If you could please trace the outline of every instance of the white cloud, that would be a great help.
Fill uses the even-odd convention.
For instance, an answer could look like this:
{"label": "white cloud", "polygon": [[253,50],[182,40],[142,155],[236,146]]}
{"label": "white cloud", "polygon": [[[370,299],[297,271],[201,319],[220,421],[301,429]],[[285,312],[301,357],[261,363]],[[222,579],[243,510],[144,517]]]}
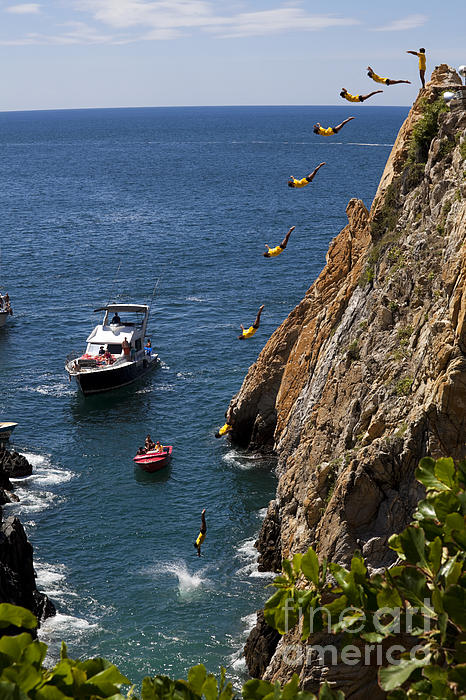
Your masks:
{"label": "white cloud", "polygon": [[5,12],[16,14],[36,14],[40,12],[40,4],[34,3],[26,3],[24,4],[12,5],[5,8]]}
{"label": "white cloud", "polygon": [[90,12],[95,19],[110,26],[115,29],[144,28],[149,31],[142,38],[147,39],[170,38],[181,35],[180,31],[198,28],[221,37],[234,37],[268,35],[291,30],[313,31],[334,26],[358,25],[359,21],[349,18],[340,18],[333,15],[318,15],[308,14],[304,10],[287,5],[271,10],[252,12],[245,12],[229,16],[214,13],[215,4],[204,0],[77,0],[77,5],[80,9]]}
{"label": "white cloud", "polygon": [[[190,35],[195,31],[207,32],[219,38],[230,38],[274,35],[279,33],[293,31],[315,31],[338,26],[359,25],[359,20],[328,14],[311,14],[289,2],[271,10],[238,12],[228,15],[219,10],[219,3],[215,4],[212,0],[73,0],[73,8],[91,18],[91,23],[96,23],[101,29],[94,29],[85,23],[73,23],[74,28],[62,34],[58,32],[53,36],[30,34],[16,40],[0,40],[1,44],[42,43],[112,43],[117,44],[141,41],[168,40]],[[38,11],[31,8],[39,8],[39,4],[15,5],[17,13],[19,8],[29,8],[29,12]]]}
{"label": "white cloud", "polygon": [[418,14],[416,15],[411,15],[401,19],[392,22],[384,26],[375,28],[374,31],[404,31],[413,29],[423,25],[427,22],[428,17],[424,15]]}
{"label": "white cloud", "polygon": [[359,21],[351,18],[340,18],[333,15],[310,15],[301,9],[289,7],[284,7],[273,10],[243,13],[224,20],[224,24],[228,27],[215,26],[207,31],[219,33],[220,36],[229,38],[268,35],[295,30],[296,31],[315,31],[337,26],[359,25]]}

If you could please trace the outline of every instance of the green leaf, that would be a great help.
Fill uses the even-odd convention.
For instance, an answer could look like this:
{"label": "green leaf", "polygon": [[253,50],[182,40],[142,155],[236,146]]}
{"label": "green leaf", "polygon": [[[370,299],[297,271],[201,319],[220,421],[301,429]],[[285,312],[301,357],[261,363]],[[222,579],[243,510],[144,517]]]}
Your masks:
{"label": "green leaf", "polygon": [[209,674],[207,678],[202,687],[202,692],[207,700],[217,700],[218,695],[218,691],[217,680],[213,674]]}
{"label": "green leaf", "polygon": [[412,658],[408,659],[402,659],[399,664],[387,666],[379,669],[379,682],[383,690],[388,691],[394,690],[402,685],[417,668],[427,665],[430,659],[430,655],[428,655],[423,659]]}
{"label": "green leaf", "polygon": [[189,669],[188,674],[188,682],[194,692],[201,695],[203,686],[205,682],[207,677],[207,673],[204,664],[199,664]]}
{"label": "green leaf", "polygon": [[291,681],[284,685],[281,695],[282,700],[294,700],[298,692],[299,686],[299,679],[297,674],[293,674]]}
{"label": "green leaf", "polygon": [[439,681],[437,680],[446,681],[447,679],[447,669],[443,668],[438,665],[429,665],[424,667],[422,671],[422,675],[429,679],[432,682]]}
{"label": "green leaf", "polygon": [[92,689],[96,688],[104,694],[110,695],[118,691],[122,684],[130,684],[129,679],[122,675],[116,666],[110,664],[109,666],[99,673],[89,678],[85,684],[85,688],[92,687]]}
{"label": "green leaf", "polygon": [[447,588],[443,596],[443,606],[450,619],[463,630],[466,630],[466,591],[461,585],[452,585]]}
{"label": "green leaf", "polygon": [[0,628],[4,628],[12,625],[17,627],[21,627],[29,629],[35,629],[37,626],[37,619],[30,611],[25,608],[7,603],[0,603]]}
{"label": "green leaf", "polygon": [[59,690],[56,686],[51,685],[47,685],[36,691],[35,696],[35,700],[68,700],[70,695],[66,695]]}
{"label": "green leaf", "polygon": [[448,488],[453,489],[455,486],[455,468],[454,463],[452,458],[441,458],[436,461],[434,469],[434,473],[438,480],[445,484]]}
{"label": "green leaf", "polygon": [[461,510],[461,503],[456,495],[451,492],[438,494],[433,501],[433,503],[437,518],[443,523],[445,522],[448,515],[457,512]]}
{"label": "green leaf", "polygon": [[319,563],[317,555],[311,547],[307,552],[302,558],[301,563],[301,570],[305,577],[312,582],[315,586],[319,586]]}
{"label": "green leaf", "polygon": [[407,562],[416,565],[428,568],[428,565],[425,554],[425,537],[424,532],[421,528],[409,526],[399,535],[399,539],[401,547]]}
{"label": "green leaf", "polygon": [[429,457],[423,457],[420,461],[415,473],[416,479],[424,485],[428,491],[431,490],[442,491],[449,490],[449,487],[440,481],[435,475],[435,461]]}
{"label": "green leaf", "polygon": [[12,661],[19,661],[26,647],[32,643],[32,638],[30,634],[26,633],[15,636],[3,636],[0,640],[0,653],[7,655]]}
{"label": "green leaf", "polygon": [[431,501],[426,499],[427,500],[422,500],[418,503],[417,508],[413,516],[416,520],[425,519],[429,519],[436,520],[436,516],[434,507]]}
{"label": "green leaf", "polygon": [[466,663],[462,664],[458,664],[448,670],[448,676],[449,680],[459,684],[460,688],[466,688]]}
{"label": "green leaf", "polygon": [[274,685],[270,682],[257,679],[253,679],[244,683],[242,690],[242,695],[244,700],[260,700],[268,695],[274,691]]}
{"label": "green leaf", "polygon": [[436,537],[433,542],[432,541],[428,547],[429,553],[429,558],[430,570],[435,574],[437,574],[440,568],[441,563],[442,551],[442,542],[440,538]]}
{"label": "green leaf", "polygon": [[293,557],[292,564],[294,573],[297,577],[299,575],[300,571],[302,556],[304,556],[300,553],[295,553]]}
{"label": "green leaf", "polygon": [[294,581],[294,577],[291,562],[287,559],[283,559],[282,562],[282,569],[287,576],[289,577],[290,581]]}
{"label": "green leaf", "polygon": [[28,695],[23,692],[19,687],[12,683],[5,681],[0,681],[0,696],[1,700],[29,700]]}

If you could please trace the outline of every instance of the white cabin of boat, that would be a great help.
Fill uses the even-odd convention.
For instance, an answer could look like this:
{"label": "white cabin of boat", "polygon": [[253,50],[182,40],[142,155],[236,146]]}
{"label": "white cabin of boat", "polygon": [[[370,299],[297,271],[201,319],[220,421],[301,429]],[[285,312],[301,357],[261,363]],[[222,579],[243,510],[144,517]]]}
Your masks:
{"label": "white cabin of boat", "polygon": [[[103,311],[104,315],[102,323],[96,326],[86,340],[87,344],[85,352],[81,356],[76,358],[80,372],[87,368],[92,369],[105,369],[137,361],[143,358],[145,354],[144,345],[144,340],[149,312],[149,307],[145,305],[131,304],[119,304],[115,303],[96,309],[95,312]],[[130,355],[124,355],[123,343],[126,338],[130,348]],[[112,356],[105,359],[101,352],[101,348]]]}

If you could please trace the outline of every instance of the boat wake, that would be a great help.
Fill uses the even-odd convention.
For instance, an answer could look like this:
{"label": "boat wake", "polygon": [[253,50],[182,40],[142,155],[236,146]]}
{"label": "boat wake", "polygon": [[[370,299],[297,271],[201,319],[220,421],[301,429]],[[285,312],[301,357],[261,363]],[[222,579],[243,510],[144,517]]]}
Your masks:
{"label": "boat wake", "polygon": [[42,395],[51,396],[58,398],[66,396],[72,396],[75,392],[68,382],[55,382],[50,384],[41,384],[37,386],[29,386],[23,387],[23,391],[34,393],[38,393]]}

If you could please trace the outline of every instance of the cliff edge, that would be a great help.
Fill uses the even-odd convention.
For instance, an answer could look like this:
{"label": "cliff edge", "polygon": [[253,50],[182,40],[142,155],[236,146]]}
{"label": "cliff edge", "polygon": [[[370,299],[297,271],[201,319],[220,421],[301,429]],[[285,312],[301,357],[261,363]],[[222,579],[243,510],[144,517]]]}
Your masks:
{"label": "cliff edge", "polygon": [[[229,406],[226,419],[233,425],[232,440],[253,449],[276,453],[279,480],[276,499],[271,503],[257,545],[262,569],[277,570],[282,559],[313,546],[319,554],[346,565],[356,549],[360,549],[373,572],[395,561],[387,542],[389,536],[405,527],[421,494],[413,473],[422,455],[466,457],[466,257],[464,243],[466,232],[466,107],[458,100],[447,107],[441,96],[444,91],[461,89],[461,80],[451,68],[441,64],[417,98],[394,144],[370,211],[357,199],[347,205],[348,224],[330,244],[325,268],[298,305],[270,338]],[[263,677],[283,681],[298,671],[303,687],[313,691],[327,678],[353,698],[380,694],[368,669],[315,666],[287,667],[281,654],[282,639]]]}

